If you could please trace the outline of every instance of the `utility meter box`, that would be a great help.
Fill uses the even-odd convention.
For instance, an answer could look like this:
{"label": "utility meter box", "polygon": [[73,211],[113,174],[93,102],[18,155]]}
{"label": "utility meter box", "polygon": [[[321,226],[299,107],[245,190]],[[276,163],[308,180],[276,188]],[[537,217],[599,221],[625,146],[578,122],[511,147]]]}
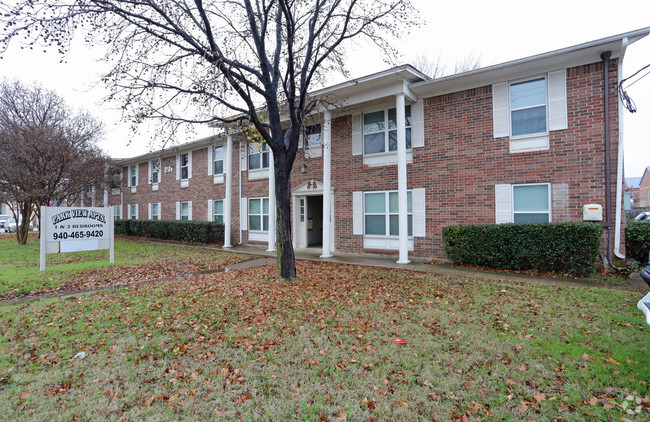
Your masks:
{"label": "utility meter box", "polygon": [[602,205],[596,204],[587,204],[583,206],[583,221],[595,221],[599,222],[603,220],[603,212]]}

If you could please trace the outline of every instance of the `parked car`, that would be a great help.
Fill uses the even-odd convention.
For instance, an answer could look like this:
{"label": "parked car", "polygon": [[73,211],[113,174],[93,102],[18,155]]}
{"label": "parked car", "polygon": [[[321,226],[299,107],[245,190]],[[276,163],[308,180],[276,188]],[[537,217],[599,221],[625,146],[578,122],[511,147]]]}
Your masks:
{"label": "parked car", "polygon": [[634,221],[650,221],[650,212],[642,212],[634,218]]}
{"label": "parked car", "polygon": [[[16,232],[18,226],[16,222],[15,218],[11,217],[5,222],[4,228],[4,232],[7,233]],[[30,221],[28,231],[33,231],[34,230],[34,226],[32,222]]]}
{"label": "parked car", "polygon": [[0,231],[4,231],[5,225],[8,220],[12,218],[10,215],[0,215]]}

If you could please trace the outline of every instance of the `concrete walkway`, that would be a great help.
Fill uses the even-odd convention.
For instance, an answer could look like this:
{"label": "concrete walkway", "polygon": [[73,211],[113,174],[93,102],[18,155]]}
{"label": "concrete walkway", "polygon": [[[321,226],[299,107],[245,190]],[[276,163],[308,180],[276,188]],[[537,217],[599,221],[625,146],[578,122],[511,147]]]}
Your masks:
{"label": "concrete walkway", "polygon": [[[357,254],[334,252],[334,256],[330,258],[320,258],[321,250],[316,248],[308,248],[306,249],[295,249],[296,259],[314,261],[399,269],[403,269],[441,275],[452,275],[461,277],[536,283],[563,286],[604,288],[644,293],[650,291],[650,287],[639,277],[630,279],[630,284],[625,285],[617,284],[597,283],[589,281],[545,277],[505,272],[475,270],[466,268],[432,264],[430,259],[410,257],[411,263],[407,264],[396,264],[397,257],[388,255]],[[239,245],[228,250],[239,253],[276,257],[276,252],[266,252],[266,246],[258,245]],[[233,269],[238,269],[267,264],[276,261],[267,259],[258,261],[254,260],[245,262],[237,265],[237,268],[229,267]]]}

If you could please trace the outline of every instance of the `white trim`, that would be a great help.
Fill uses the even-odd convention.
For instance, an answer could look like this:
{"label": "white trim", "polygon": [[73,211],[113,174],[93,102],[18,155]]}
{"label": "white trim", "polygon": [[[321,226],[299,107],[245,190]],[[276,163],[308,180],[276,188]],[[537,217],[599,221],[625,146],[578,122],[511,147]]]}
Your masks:
{"label": "white trim", "polygon": [[567,102],[566,79],[566,69],[563,69],[548,73],[547,84],[548,122],[550,131],[563,130],[568,129]]}
{"label": "white trim", "polygon": [[362,191],[358,191],[353,193],[353,201],[352,199],[353,207],[353,235],[364,235],[364,224],[363,193]]}
{"label": "white trim", "polygon": [[240,202],[240,230],[245,231],[249,230],[248,229],[248,198],[246,197],[241,197]]}
{"label": "white trim", "polygon": [[497,184],[495,187],[495,224],[509,223],[512,222],[512,189],[510,184]]}
{"label": "white trim", "polygon": [[412,189],[412,225],[413,237],[426,237],[426,193],[424,188]]}
{"label": "white trim", "polygon": [[208,199],[207,202],[207,221],[214,221],[213,218],[213,208],[214,200],[210,199]]}
{"label": "white trim", "polygon": [[424,147],[425,143],[424,116],[424,101],[421,99],[411,105],[411,147],[414,148]]}

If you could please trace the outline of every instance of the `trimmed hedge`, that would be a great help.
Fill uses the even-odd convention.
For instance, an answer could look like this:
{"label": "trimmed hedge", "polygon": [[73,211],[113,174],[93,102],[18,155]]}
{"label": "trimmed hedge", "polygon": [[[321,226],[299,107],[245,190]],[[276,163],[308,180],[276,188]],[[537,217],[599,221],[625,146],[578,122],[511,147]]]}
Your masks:
{"label": "trimmed hedge", "polygon": [[493,225],[468,225],[448,226],[443,229],[443,241],[448,258],[455,264],[469,264],[502,269],[551,271],[584,276],[595,272],[600,250],[600,245],[603,229],[599,224],[580,222],[561,222],[559,223],[517,223]]}
{"label": "trimmed hedge", "polygon": [[224,225],[221,223],[202,221],[157,220],[115,220],[114,233],[118,235],[132,236],[185,242],[200,243],[212,243],[223,244],[224,240]]}
{"label": "trimmed hedge", "polygon": [[642,263],[644,265],[648,265],[648,256],[650,252],[650,222],[629,222],[625,232],[625,237],[626,257]]}

